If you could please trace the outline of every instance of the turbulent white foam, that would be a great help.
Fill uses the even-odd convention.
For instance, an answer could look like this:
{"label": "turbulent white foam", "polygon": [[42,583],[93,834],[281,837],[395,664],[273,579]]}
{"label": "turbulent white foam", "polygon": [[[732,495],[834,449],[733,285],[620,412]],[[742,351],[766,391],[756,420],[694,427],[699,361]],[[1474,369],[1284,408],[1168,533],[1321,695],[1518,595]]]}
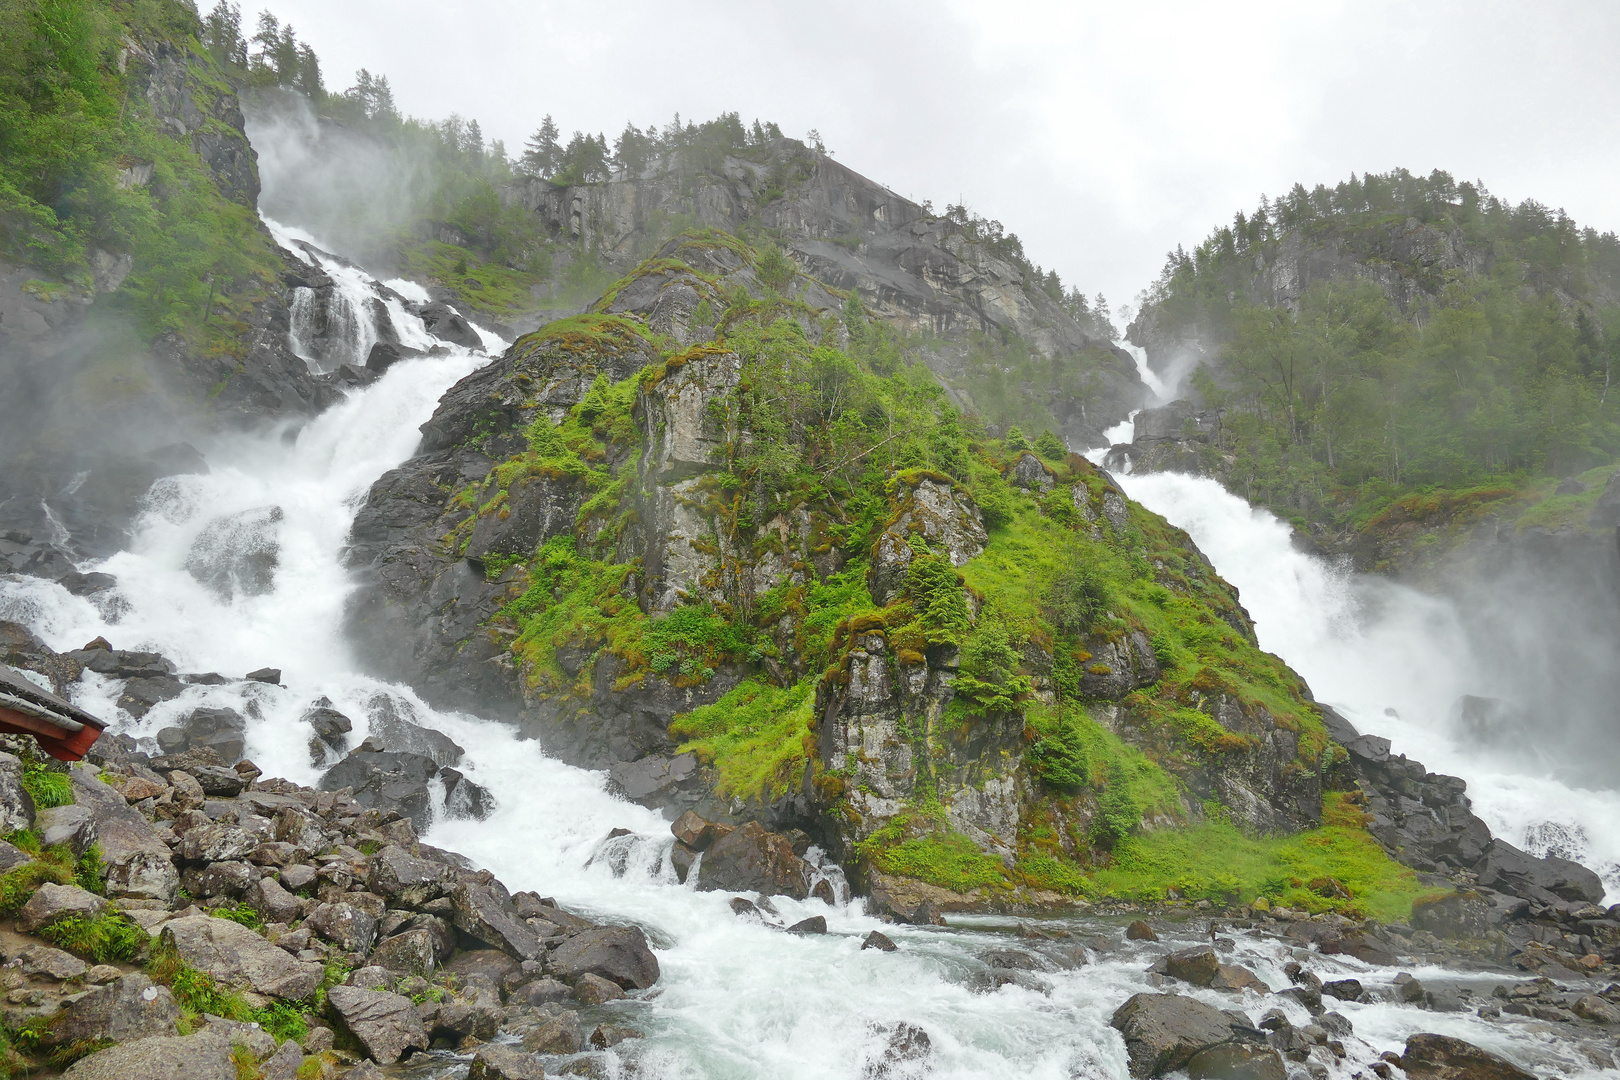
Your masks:
{"label": "turbulent white foam", "polygon": [[1289,526],[1204,478],[1162,473],[1119,478],[1130,496],[1189,532],[1223,577],[1238,587],[1262,646],[1279,655],[1306,678],[1318,699],[1335,706],[1363,731],[1392,739],[1395,752],[1408,754],[1435,771],[1464,777],[1476,813],[1499,835],[1537,854],[1554,853],[1578,859],[1604,876],[1611,903],[1620,900],[1620,792],[1572,787],[1549,775],[1534,749],[1534,732],[1526,732],[1511,756],[1459,740],[1447,720],[1460,695],[1498,696],[1505,692],[1497,675],[1476,659],[1451,603],[1377,578],[1355,577],[1293,548]]}
{"label": "turbulent white foam", "polygon": [[[56,648],[72,648],[100,634],[122,648],[155,647],[190,671],[216,670],[232,677],[265,664],[282,668],[282,686],[240,683],[194,687],[124,728],[149,737],[201,704],[233,707],[248,717],[247,754],[270,774],[313,783],[304,710],[322,694],[355,722],[354,741],[367,734],[368,701],[390,693],[423,723],[447,733],[468,751],[459,767],[494,794],[498,806],[488,821],[439,820],[426,838],[487,865],[512,889],[535,889],[576,910],[645,927],[657,948],[664,978],[644,1001],[607,1006],[647,1035],[615,1051],[638,1056],[636,1075],[646,1077],[818,1080],[859,1076],[881,1055],[892,1026],[907,1021],[927,1031],[933,1049],[926,1075],[942,1080],[1012,1076],[1051,1080],[1127,1077],[1124,1046],[1107,1021],[1129,994],[1152,989],[1145,970],[1164,946],[1128,943],[1077,971],[1046,974],[1050,995],[1010,986],[987,994],[971,987],[983,948],[1009,944],[1007,920],[973,919],[953,930],[880,924],[855,905],[775,900],[783,924],[823,913],[831,931],[827,936],[792,936],[731,914],[728,895],[677,885],[666,857],[672,842],[663,817],[608,794],[605,775],[565,766],[497,720],[431,709],[406,687],[387,685],[355,671],[338,625],[350,584],[341,559],[351,521],[372,481],[408,456],[441,393],[484,359],[464,351],[404,361],[291,436],[291,428],[204,446],[212,473],[159,482],[130,547],[95,567],[116,574],[125,609],[119,622],[54,584],[17,577],[0,582],[0,617],[23,620]],[[225,514],[267,505],[284,510],[274,529],[280,555],[269,593],[223,600],[191,579],[183,565],[207,523]],[[1497,1028],[1462,1016],[1442,1020],[1472,1041],[1501,1046],[1523,1062],[1581,1076],[1580,1067],[1514,1021]],[[1441,1019],[1410,1008],[1379,1007],[1370,1041],[1351,1040],[1342,1079]],[[1292,953],[1278,943],[1238,938],[1238,955],[1274,987],[1286,985],[1280,968]],[[75,691],[79,702],[102,715],[115,715],[119,683],[88,673]],[[1319,957],[1318,970],[1388,983],[1395,971],[1374,972],[1345,958]],[[1242,1007],[1254,1018],[1274,1001],[1191,991],[1221,1008]],[[860,949],[861,938],[879,926],[900,945],[895,954]],[[1194,923],[1168,946],[1208,940]],[[1084,920],[1064,923],[1077,933],[1120,928]],[[633,836],[604,841],[615,826],[631,829]],[[892,1077],[923,1075],[897,1067]]]}

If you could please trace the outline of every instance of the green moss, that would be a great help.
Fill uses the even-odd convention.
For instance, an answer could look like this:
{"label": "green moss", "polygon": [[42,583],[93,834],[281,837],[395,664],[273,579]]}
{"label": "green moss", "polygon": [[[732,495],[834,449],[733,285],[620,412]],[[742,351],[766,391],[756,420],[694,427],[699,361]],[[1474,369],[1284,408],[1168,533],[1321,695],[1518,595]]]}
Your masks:
{"label": "green moss", "polygon": [[[1416,873],[1394,862],[1365,829],[1365,816],[1345,794],[1333,794],[1326,801],[1323,827],[1284,837],[1254,839],[1226,820],[1214,820],[1195,828],[1154,831],[1126,839],[1113,850],[1113,865],[1090,874],[1088,895],[1133,900],[1162,901],[1172,888],[1188,900],[1205,899],[1224,904],[1252,902],[1259,897],[1311,912],[1334,910],[1353,916],[1392,921],[1409,919],[1414,900],[1438,894],[1418,880]],[[1341,886],[1348,896],[1333,896],[1330,882]]]}
{"label": "green moss", "polygon": [[935,823],[932,830],[922,835],[906,836],[923,819],[901,814],[856,847],[859,854],[880,871],[921,881],[959,892],[970,892],[981,887],[1006,885],[1007,879],[1001,860],[983,853],[969,838]]}
{"label": "green moss", "polygon": [[717,767],[719,794],[767,803],[799,785],[806,763],[816,756],[813,728],[814,687],[808,680],[784,689],[751,680],[738,685],[715,703],[675,717],[669,728],[671,736],[683,741],[682,749],[696,753],[703,760]]}

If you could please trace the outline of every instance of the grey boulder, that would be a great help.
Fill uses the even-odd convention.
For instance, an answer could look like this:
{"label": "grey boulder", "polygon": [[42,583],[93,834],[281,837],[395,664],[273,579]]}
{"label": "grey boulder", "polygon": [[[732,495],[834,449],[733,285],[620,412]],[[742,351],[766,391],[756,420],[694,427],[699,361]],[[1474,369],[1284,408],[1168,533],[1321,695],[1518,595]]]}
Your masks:
{"label": "grey boulder", "polygon": [[232,1045],[218,1034],[207,1030],[186,1037],[156,1036],[119,1044],[90,1055],[73,1064],[63,1075],[74,1080],[237,1080],[237,1070],[231,1058]]}
{"label": "grey boulder", "polygon": [[644,933],[637,927],[604,926],[582,931],[570,937],[547,957],[546,966],[549,972],[570,983],[588,973],[610,980],[626,990],[649,988],[660,978],[660,965],[648,946]]}
{"label": "grey boulder", "polygon": [[319,986],[323,971],[319,964],[297,960],[250,929],[233,921],[198,915],[172,919],[162,924],[161,941],[165,947],[174,949],[178,957],[195,968],[206,972],[225,985],[249,988],[259,993],[290,1000],[306,999]]}
{"label": "grey boulder", "polygon": [[45,882],[23,906],[17,917],[17,928],[24,933],[34,933],[70,917],[93,918],[105,912],[108,905],[105,899],[78,887]]}
{"label": "grey boulder", "polygon": [[328,992],[328,1002],[345,1027],[375,1061],[384,1065],[396,1063],[407,1051],[426,1049],[429,1044],[427,1034],[421,1018],[409,999],[387,991],[369,990],[348,986],[334,986]]}

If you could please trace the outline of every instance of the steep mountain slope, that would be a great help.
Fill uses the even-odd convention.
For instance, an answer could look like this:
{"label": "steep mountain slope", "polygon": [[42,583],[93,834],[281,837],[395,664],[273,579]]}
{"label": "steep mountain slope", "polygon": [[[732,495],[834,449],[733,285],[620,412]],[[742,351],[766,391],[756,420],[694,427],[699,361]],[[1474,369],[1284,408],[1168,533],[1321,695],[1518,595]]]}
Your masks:
{"label": "steep mountain slope", "polygon": [[1002,430],[1009,424],[1056,431],[1075,449],[1098,444],[1103,430],[1146,397],[1133,362],[1047,292],[1015,238],[957,208],[944,217],[901,197],[795,140],[778,138],[756,147],[731,146],[706,162],[678,151],[654,160],[638,175],[600,183],[562,185],[538,178],[516,179],[505,197],[539,216],[553,234],[576,241],[611,265],[622,267],[652,252],[668,229],[688,224],[773,239],[803,272],[836,289],[857,291],[870,314],[903,331],[908,345],[925,360],[963,410],[980,414]]}
{"label": "steep mountain slope", "polygon": [[154,478],[187,454],[180,451],[151,452],[223,420],[306,413],[333,399],[288,345],[288,292],[308,271],[277,248],[254,212],[259,180],[234,89],[199,43],[195,12],[174,0],[135,6],[85,2],[8,4],[0,34],[0,362],[7,391],[0,403],[0,451],[9,465],[0,486],[0,521],[43,532],[38,500],[62,492],[79,472],[85,541],[93,546]]}
{"label": "steep mountain slope", "polygon": [[550,167],[546,176],[524,174],[459,119],[429,126],[366,107],[352,94],[327,96],[318,106],[288,90],[264,89],[249,95],[249,126],[266,155],[266,212],[315,225],[344,255],[436,285],[457,302],[520,331],[583,309],[614,280],[688,228],[715,228],[780,247],[794,266],[839,291],[857,290],[870,313],[901,332],[903,349],[926,360],[960,406],[1003,430],[1010,425],[1056,432],[1078,449],[1099,444],[1103,431],[1146,397],[1132,359],[1108,341],[1111,332],[1076,294],[1066,296],[1057,277],[1030,264],[1017,237],[958,206],[941,215],[893,193],[768,124],[746,130],[735,114],[642,136],[640,150],[623,149],[611,166],[605,159]]}
{"label": "steep mountain slope", "polygon": [[[1181,532],[1127,501],[1104,473],[1056,448],[1047,459],[959,414],[920,363],[878,371],[892,354],[883,324],[802,271],[779,277],[774,246],[756,249],[728,233],[698,231],[679,236],[606,293],[591,312],[544,326],[450,391],[427,426],[421,455],[376,483],[354,526],[352,558],[364,581],[350,623],[379,672],[407,680],[437,701],[509,715],[566,760],[607,768],[626,793],[655,806],[808,831],[878,886],[898,874],[980,907],[1106,891],[1163,897],[1168,864],[1185,892],[1253,895],[1264,884],[1198,859],[1154,863],[1154,845],[1192,840],[1211,852],[1257,845],[1256,865],[1275,866],[1279,844],[1349,886],[1361,907],[1406,904],[1422,887],[1386,861],[1341,793],[1350,779],[1305,686],[1276,659],[1259,651],[1238,600]],[[1266,887],[1296,903],[1335,903],[1287,874]]]}

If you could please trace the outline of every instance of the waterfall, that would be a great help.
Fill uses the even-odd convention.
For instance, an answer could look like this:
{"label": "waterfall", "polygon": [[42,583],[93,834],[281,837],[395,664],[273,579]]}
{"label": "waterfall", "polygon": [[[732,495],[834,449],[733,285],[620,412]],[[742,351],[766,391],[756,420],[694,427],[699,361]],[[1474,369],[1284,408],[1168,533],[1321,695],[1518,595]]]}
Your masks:
{"label": "waterfall", "polygon": [[[593,918],[642,925],[657,949],[664,977],[651,996],[611,1008],[644,1035],[612,1050],[635,1061],[611,1067],[614,1076],[811,1080],[924,1075],[940,1080],[1011,1076],[1041,1080],[1125,1078],[1125,1047],[1108,1020],[1130,994],[1154,990],[1146,969],[1165,949],[1208,942],[1200,919],[1154,943],[1122,941],[1117,921],[1075,917],[1041,922],[1067,938],[1047,943],[1013,939],[1018,919],[954,916],[950,928],[887,925],[867,915],[835,865],[811,854],[839,902],[775,898],[772,922],[735,917],[727,895],[677,884],[668,862],[669,824],[660,814],[609,794],[605,774],[564,765],[499,717],[433,709],[408,687],[378,681],[356,669],[340,626],[351,583],[342,559],[350,525],[372,482],[415,452],[422,424],[447,388],[488,361],[487,353],[452,347],[397,363],[305,426],[218,437],[202,449],[211,471],[158,481],[126,549],[83,568],[115,574],[119,604],[98,606],[40,578],[0,578],[0,617],[25,622],[51,646],[65,651],[102,635],[122,649],[156,649],[188,672],[219,672],[228,678],[218,685],[193,685],[137,721],[117,711],[118,685],[88,672],[74,692],[78,702],[142,740],[201,706],[233,708],[248,718],[247,753],[268,775],[314,783],[305,708],[322,696],[355,722],[352,743],[367,737],[377,694],[467,748],[459,768],[493,794],[497,808],[484,822],[438,816],[423,838],[488,866],[512,890],[533,889]],[[1467,1014],[1441,1016],[1394,1004],[1345,1005],[1358,1030],[1336,1075],[1347,1079],[1418,1030],[1441,1030],[1568,1076],[1595,1075],[1557,1043]],[[1282,628],[1242,549],[1245,542],[1272,545],[1277,526],[1251,514],[1228,545],[1206,542],[1218,566],[1243,582],[1269,643]],[[1016,985],[994,986],[982,952],[1010,945],[1080,953]],[[407,308],[427,295],[409,282],[369,285],[402,342],[417,348],[433,344]],[[1229,957],[1280,990],[1293,951],[1279,942],[1238,934]],[[1313,956],[1311,966],[1326,979],[1354,976],[1374,990],[1392,987],[1396,972],[1342,956]],[[187,565],[216,567],[246,550],[259,560],[253,589],[209,587]],[[926,1063],[883,1063],[888,1040],[902,1022],[926,1030],[932,1050]],[[1244,1008],[1252,1019],[1279,1003],[1299,1025],[1309,1017],[1292,1002],[1183,988],[1218,1008]],[[1336,595],[1341,580],[1292,559],[1278,565],[1311,580],[1277,586],[1281,595]],[[1167,506],[1174,479],[1145,477],[1130,481],[1139,496]],[[789,935],[780,928],[819,913],[828,919],[827,935]],[[900,946],[892,954],[861,948],[862,937],[879,927]],[[281,685],[241,682],[242,673],[267,665],[282,669]],[[1322,673],[1312,676],[1328,696],[1353,692]],[[1110,938],[1107,949],[1081,945],[1090,933]],[[1310,647],[1328,649],[1325,626]],[[1425,981],[1446,975],[1423,967]]]}
{"label": "waterfall", "polygon": [[1620,790],[1577,787],[1559,778],[1537,751],[1534,731],[1523,731],[1507,753],[1479,744],[1451,721],[1462,696],[1511,697],[1504,673],[1478,658],[1457,610],[1449,602],[1382,579],[1355,576],[1294,549],[1289,526],[1205,478],[1162,472],[1118,477],[1129,496],[1188,532],[1225,579],[1238,587],[1262,647],[1277,654],[1306,679],[1318,699],[1337,708],[1363,732],[1391,738],[1394,751],[1420,760],[1431,770],[1467,779],[1474,810],[1497,835],[1535,854],[1553,854],[1583,862],[1604,878],[1610,904],[1620,899]]}

